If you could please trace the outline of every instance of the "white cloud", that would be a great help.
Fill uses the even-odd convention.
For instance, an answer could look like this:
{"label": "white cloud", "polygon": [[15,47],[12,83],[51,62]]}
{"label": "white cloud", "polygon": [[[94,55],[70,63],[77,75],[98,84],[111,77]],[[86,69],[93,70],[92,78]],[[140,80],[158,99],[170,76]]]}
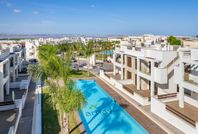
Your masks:
{"label": "white cloud", "polygon": [[12,4],[8,2],[6,3],[7,7],[11,7],[12,5]]}
{"label": "white cloud", "polygon": [[95,8],[95,5],[93,4],[89,7],[94,8]]}
{"label": "white cloud", "polygon": [[19,9],[14,9],[13,12],[16,13],[21,13],[21,10]]}
{"label": "white cloud", "polygon": [[38,15],[40,13],[38,11],[34,11],[33,13],[34,15]]}
{"label": "white cloud", "polygon": [[3,6],[4,5],[8,7],[12,7],[12,4],[7,0],[0,0],[0,2]]}

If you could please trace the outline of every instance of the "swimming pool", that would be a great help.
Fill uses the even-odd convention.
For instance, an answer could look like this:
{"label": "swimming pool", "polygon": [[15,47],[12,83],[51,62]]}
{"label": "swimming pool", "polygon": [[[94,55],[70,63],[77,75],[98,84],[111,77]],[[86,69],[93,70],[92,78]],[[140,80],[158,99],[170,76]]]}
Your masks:
{"label": "swimming pool", "polygon": [[79,111],[79,114],[82,121],[88,134],[140,134],[148,134],[148,132],[133,118],[118,104],[116,102],[113,98],[109,95],[93,80],[78,80],[76,83],[77,87],[82,91],[85,96],[87,100],[87,105]]}
{"label": "swimming pool", "polygon": [[101,52],[101,54],[106,55],[112,55],[113,54],[113,50],[109,50]]}

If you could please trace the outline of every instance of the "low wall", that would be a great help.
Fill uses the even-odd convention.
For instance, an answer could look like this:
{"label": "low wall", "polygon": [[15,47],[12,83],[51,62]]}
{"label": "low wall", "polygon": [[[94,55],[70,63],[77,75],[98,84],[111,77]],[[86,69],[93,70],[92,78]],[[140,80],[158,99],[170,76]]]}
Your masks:
{"label": "low wall", "polygon": [[22,115],[22,111],[25,105],[29,89],[29,85],[31,80],[31,76],[29,76],[27,82],[28,80],[27,90],[25,94],[23,95],[21,99],[19,99],[15,100],[15,105],[17,109],[18,107],[19,111],[19,112],[17,116],[16,121],[14,125],[10,127],[8,134],[16,134],[18,126],[20,120]]}
{"label": "low wall", "polygon": [[22,115],[22,108],[23,110],[22,99],[21,102],[19,104],[19,111],[17,115],[16,121],[14,125],[10,127],[9,132],[8,130],[8,134],[16,134],[19,122]]}
{"label": "low wall", "polygon": [[109,83],[122,92],[134,100],[138,103],[144,106],[145,105],[149,105],[150,103],[148,100],[148,98],[145,98],[141,96],[138,94],[134,93],[134,95],[130,93],[126,90],[123,88],[123,84],[122,84],[118,81],[114,79],[111,77],[109,78],[105,75],[103,70],[100,70],[100,77],[104,80]]}
{"label": "low wall", "polygon": [[32,125],[32,132],[30,133],[35,134],[42,134],[42,96],[41,85],[41,81],[38,81],[35,93],[35,97],[34,108],[33,118]]}
{"label": "low wall", "polygon": [[195,100],[187,96],[184,96],[184,101],[196,107],[197,109],[198,107],[198,101]]}
{"label": "low wall", "polygon": [[22,82],[11,82],[10,85],[11,90],[13,88],[20,88],[20,83]]}
{"label": "low wall", "polygon": [[14,104],[10,104],[12,105],[8,105],[0,106],[0,111],[2,111],[11,110],[16,108],[16,105]]}
{"label": "low wall", "polygon": [[152,97],[151,100],[151,112],[152,112],[157,115],[177,128],[187,134],[198,134],[198,124],[196,124],[196,128],[192,126],[176,115],[167,110],[166,111],[166,107],[165,103],[162,102],[157,99]]}

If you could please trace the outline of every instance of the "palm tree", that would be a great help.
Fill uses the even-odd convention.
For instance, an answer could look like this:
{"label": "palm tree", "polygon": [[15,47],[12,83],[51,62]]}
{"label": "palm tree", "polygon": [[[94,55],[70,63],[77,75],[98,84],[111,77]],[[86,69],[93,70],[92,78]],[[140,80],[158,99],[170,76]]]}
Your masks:
{"label": "palm tree", "polygon": [[64,88],[60,90],[60,94],[57,97],[59,103],[56,104],[60,105],[57,107],[60,107],[61,111],[63,111],[63,120],[64,118],[63,124],[63,128],[65,125],[67,129],[66,132],[67,134],[69,131],[69,117],[70,113],[76,111],[74,110],[79,110],[85,105],[86,101],[85,97],[84,96],[81,91],[75,88],[73,81],[69,80],[66,87],[66,91]]}
{"label": "palm tree", "polygon": [[64,53],[63,57],[56,56],[59,49],[57,49],[57,47],[50,45],[44,45],[39,47],[39,58],[40,64],[36,66],[33,65],[29,67],[28,72],[36,77],[41,77],[45,78],[46,82],[51,90],[52,102],[52,104],[55,106],[53,107],[59,111],[59,119],[61,127],[62,132],[65,133],[69,132],[69,113],[74,110],[77,110],[82,107],[85,103],[85,99],[83,95],[79,90],[75,90],[74,87],[74,83],[69,81],[69,74],[71,70],[71,57],[72,53],[71,48],[63,50],[61,51]]}

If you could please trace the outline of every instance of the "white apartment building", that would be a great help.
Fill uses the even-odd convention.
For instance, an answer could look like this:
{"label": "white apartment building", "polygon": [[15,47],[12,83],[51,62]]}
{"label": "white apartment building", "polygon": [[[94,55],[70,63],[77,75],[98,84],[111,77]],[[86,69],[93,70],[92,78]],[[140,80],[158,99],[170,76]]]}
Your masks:
{"label": "white apartment building", "polygon": [[151,46],[143,48],[134,46],[126,42],[121,42],[124,44],[119,47],[115,49],[113,56],[113,70],[112,74],[110,73],[105,74],[113,78],[122,85],[122,90],[135,100],[142,105],[150,105],[151,96],[156,96],[156,95],[160,98],[166,97],[167,94],[171,96],[176,94],[177,90],[177,86],[173,83],[174,78],[173,75],[174,67],[178,58],[177,52],[172,50],[174,49],[166,46],[162,47]]}
{"label": "white apartment building", "polygon": [[4,96],[9,94],[9,81],[10,83],[9,78],[10,72],[9,68],[10,64],[9,59],[10,51],[9,53],[9,48],[5,49],[1,49],[0,54],[0,102],[3,102],[4,100]]}
{"label": "white apartment building", "polygon": [[197,134],[198,132],[198,79],[198,49],[180,48],[179,51],[179,63],[175,66],[174,71],[175,84],[177,85],[179,91],[178,92],[177,96],[174,98],[169,98],[162,100],[161,100],[154,98],[152,100],[151,107],[151,111],[170,123],[185,133],[190,134]]}
{"label": "white apartment building", "polygon": [[1,60],[0,65],[0,98],[0,102],[3,102],[5,96],[10,94],[10,86],[11,82],[15,82],[16,78],[18,77],[18,73],[20,72],[22,68],[22,64],[25,59],[25,49],[23,46],[16,44],[1,44],[1,48],[0,59]]}
{"label": "white apartment building", "polygon": [[39,46],[39,41],[37,40],[32,41],[28,40],[25,40],[24,43],[26,50],[25,52],[27,61],[30,59],[34,59],[38,58],[38,51],[37,50]]}
{"label": "white apartment building", "polygon": [[100,72],[100,77],[134,100],[138,103],[143,106],[150,105],[152,112],[171,124],[177,128],[185,133],[190,134],[198,134],[198,67],[198,49],[191,49],[181,48],[165,45],[150,45],[146,47],[138,47],[127,42],[121,42],[122,44],[115,49],[113,56],[113,72],[104,72],[102,69]]}

